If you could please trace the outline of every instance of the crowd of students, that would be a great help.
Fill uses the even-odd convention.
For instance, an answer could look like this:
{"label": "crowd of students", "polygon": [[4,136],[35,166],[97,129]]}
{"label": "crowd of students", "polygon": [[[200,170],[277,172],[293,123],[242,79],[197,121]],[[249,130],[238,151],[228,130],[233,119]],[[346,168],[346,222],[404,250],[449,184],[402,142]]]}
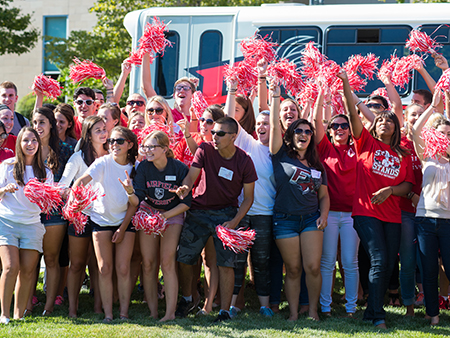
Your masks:
{"label": "crowd of students", "polygon": [[[407,307],[406,315],[413,316],[416,299],[416,269],[418,265],[427,313],[433,325],[439,323],[438,275],[441,257],[445,272],[450,270],[450,249],[444,244],[450,239],[449,210],[449,155],[426,157],[421,132],[426,124],[450,138],[450,123],[444,115],[444,100],[448,108],[450,93],[434,92],[434,82],[423,67],[417,70],[426,78],[430,90],[415,91],[412,104],[403,111],[402,102],[389,77],[382,79],[389,97],[374,95],[363,102],[352,92],[345,70],[337,75],[343,82],[346,115],[332,112],[328,90],[322,87],[312,107],[300,107],[294,99],[281,100],[280,89],[266,77],[267,63],[263,60],[258,61],[258,90],[253,97],[237,95],[238,81],[229,81],[225,107],[211,105],[197,118],[190,103],[198,81],[182,77],[174,85],[174,109],[151,86],[150,57],[143,57],[142,86],[145,96],[135,93],[130,95],[124,108],[118,106],[131,65],[124,63],[117,84],[104,77],[106,101],[102,90],[80,87],[73,94],[73,104],[43,105],[43,94],[38,91],[30,122],[14,110],[18,91],[11,81],[0,83],[0,254],[2,269],[0,281],[1,323],[9,324],[11,302],[14,294],[14,319],[19,319],[34,310],[38,260],[42,253],[46,266],[46,299],[43,315],[51,315],[55,305],[63,303],[63,289],[67,287],[70,317],[77,317],[80,290],[87,265],[95,298],[94,312],[104,314],[104,323],[112,322],[115,288],[120,305],[120,320],[127,320],[131,294],[139,277],[144,290],[151,317],[158,318],[158,300],[164,291],[166,308],[162,321],[183,317],[196,309],[202,300],[196,286],[203,263],[205,272],[205,300],[197,315],[210,314],[215,303],[221,303],[217,321],[230,320],[246,305],[242,293],[247,265],[261,306],[260,314],[271,318],[279,309],[284,264],[285,270],[284,289],[289,306],[289,320],[296,320],[302,311],[318,321],[320,312],[325,316],[332,316],[333,277],[338,253],[345,286],[346,313],[351,317],[355,314],[358,298],[368,295],[364,318],[380,328],[385,328],[384,296],[388,287],[394,306],[398,296],[398,286],[391,288],[400,255],[400,280],[403,304]],[[61,208],[49,216],[41,215],[39,207],[26,198],[23,187],[33,178],[60,183],[65,201],[73,199],[69,187],[92,185],[100,194],[85,213],[89,218],[81,235],[62,215]],[[237,254],[223,246],[215,231],[217,224],[233,229],[241,227],[255,229],[256,237],[250,251]],[[133,227],[132,218],[138,209],[159,213],[168,225],[163,235],[148,234]],[[443,55],[434,55],[437,66],[443,70],[449,67]],[[259,109],[255,119],[253,100],[257,96]],[[158,279],[159,268],[163,275],[163,289]]]}

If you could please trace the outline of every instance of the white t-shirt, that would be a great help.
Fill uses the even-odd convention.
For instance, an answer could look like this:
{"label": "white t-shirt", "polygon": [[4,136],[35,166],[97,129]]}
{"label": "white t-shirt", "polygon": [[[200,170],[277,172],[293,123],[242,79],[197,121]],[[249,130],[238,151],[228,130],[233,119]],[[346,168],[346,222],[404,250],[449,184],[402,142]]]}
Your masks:
{"label": "white t-shirt", "polygon": [[[240,130],[234,144],[246,152],[252,159],[257,173],[258,179],[255,183],[254,197],[254,201],[252,206],[247,215],[272,215],[276,192],[274,181],[272,161],[270,155],[269,147],[263,145],[246,132],[242,127]],[[243,195],[242,193],[239,199],[241,204]]]}
{"label": "white t-shirt", "polygon": [[62,178],[60,179],[59,183],[65,187],[69,187],[71,183],[79,178],[87,171],[88,167],[84,161],[82,152],[78,151],[73,154],[68,161],[65,167]]}
{"label": "white t-shirt", "polygon": [[90,214],[92,221],[101,226],[120,226],[125,216],[128,204],[128,195],[118,179],[119,178],[123,181],[126,179],[125,170],[130,174],[132,169],[132,164],[121,165],[116,162],[111,154],[96,159],[86,172],[93,180],[94,184],[99,183],[95,187],[99,187],[99,193],[104,196],[98,198],[94,201],[92,210]]}
{"label": "white t-shirt", "polygon": [[[22,186],[19,186],[13,176],[13,170],[14,166],[10,163],[14,162],[15,158],[10,158],[0,164],[0,188],[4,188],[7,184],[12,183],[16,184],[19,190],[13,193],[6,193],[0,201],[0,217],[17,223],[26,224],[35,224],[40,223],[40,215],[41,211],[38,205],[29,201],[29,200],[25,195]],[[26,166],[26,170],[24,176],[25,185],[30,180],[35,177],[32,166]],[[48,168],[46,171],[47,183],[53,183],[53,174]]]}

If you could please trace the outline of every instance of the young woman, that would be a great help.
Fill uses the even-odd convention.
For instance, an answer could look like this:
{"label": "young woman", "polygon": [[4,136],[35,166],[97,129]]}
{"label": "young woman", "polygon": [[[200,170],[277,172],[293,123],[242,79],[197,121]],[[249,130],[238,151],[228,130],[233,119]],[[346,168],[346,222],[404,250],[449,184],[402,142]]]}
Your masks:
{"label": "young woman", "polygon": [[120,305],[120,319],[128,320],[128,311],[131,293],[130,263],[135,237],[135,231],[130,223],[136,207],[128,203],[129,197],[122,188],[121,181],[131,181],[128,177],[134,177],[135,172],[134,167],[138,151],[137,138],[135,134],[126,128],[119,126],[112,129],[111,136],[107,140],[110,146],[110,154],[97,159],[81,177],[75,182],[73,186],[86,185],[92,181],[100,188],[99,193],[101,197],[94,201],[88,222],[92,230],[93,242],[99,270],[99,284],[101,298],[105,315],[104,323],[110,323],[113,318],[113,264],[115,264]]}
{"label": "young woman", "polygon": [[327,187],[326,173],[316,151],[313,126],[306,120],[300,119],[290,124],[283,138],[279,117],[280,88],[275,86],[271,86],[272,102],[270,114],[270,138],[269,147],[272,158],[276,189],[273,232],[276,243],[280,251],[286,267],[285,290],[290,312],[289,320],[298,320],[298,310],[302,264],[305,270],[309,299],[309,316],[315,320],[319,320],[317,309],[321,285],[320,262],[322,252],[323,230],[326,228],[330,202]]}
{"label": "young woman", "polygon": [[[47,273],[47,278],[46,303],[44,308],[43,315],[49,315],[52,313],[59,284],[60,274],[59,256],[63,239],[67,228],[67,222],[61,215],[61,210],[49,216],[41,215],[41,220],[46,228],[43,244],[44,252],[44,257]],[[55,116],[49,108],[41,107],[34,111],[32,118],[33,127],[39,135],[42,143],[42,150],[41,155],[44,162],[53,172],[55,182],[59,182],[64,170],[64,168],[68,160],[73,153],[73,148],[59,139]]]}
{"label": "young woman", "polygon": [[0,163],[7,159],[15,156],[15,154],[13,150],[9,147],[5,146],[5,142],[11,135],[6,134],[6,128],[4,124],[0,120]]}
{"label": "young woman", "polygon": [[0,122],[2,122],[4,131],[0,140],[0,151],[6,154],[10,154],[12,152],[14,157],[16,145],[16,136],[10,134],[13,128],[14,124],[14,113],[6,105],[0,104]]}
{"label": "young woman", "polygon": [[[53,183],[53,176],[50,170],[46,169],[41,154],[42,150],[41,143],[38,133],[30,127],[25,127],[20,131],[17,139],[16,158],[4,161],[0,166],[0,258],[2,262],[2,272],[0,280],[0,292],[1,312],[0,323],[8,324],[10,320],[10,307],[14,291],[15,293],[14,319],[23,318],[32,286],[33,278],[39,258],[39,254],[42,250],[42,243],[45,230],[40,219],[40,208],[25,197],[23,190],[26,183],[33,178],[44,180],[49,183]],[[16,284],[17,275],[19,277]]]}
{"label": "young woman", "polygon": [[328,225],[324,231],[321,263],[322,285],[320,296],[321,312],[327,315],[331,315],[333,273],[335,269],[338,243],[340,237],[342,266],[345,273],[345,285],[346,311],[349,316],[353,316],[356,310],[356,304],[358,296],[359,277],[358,268],[358,257],[359,237],[354,229],[351,214],[356,182],[356,152],[350,134],[350,124],[347,116],[342,114],[332,117],[325,131],[323,124],[323,104],[324,98],[323,91],[321,88],[314,109],[313,121],[316,133],[315,138],[318,153],[327,173],[328,187],[330,198],[330,211],[328,217]]}
{"label": "young woman", "polygon": [[[68,188],[71,183],[79,178],[86,172],[88,168],[96,159],[108,154],[107,138],[108,134],[104,120],[98,116],[89,116],[83,122],[80,143],[80,150],[72,155],[65,168],[60,184]],[[92,242],[92,229],[87,226],[82,234],[76,234],[73,224],[70,224],[68,228],[69,240],[69,251],[70,267],[68,272],[67,283],[69,302],[69,317],[73,318],[77,318],[78,298],[81,286],[81,279],[85,269]],[[98,287],[97,289],[96,300],[94,307],[94,311],[101,313],[101,304]],[[96,272],[90,269],[91,283],[94,283]],[[85,212],[89,216],[89,209]]]}
{"label": "young woman", "polygon": [[169,140],[167,135],[160,131],[154,131],[147,136],[140,147],[142,152],[146,154],[146,159],[139,164],[132,187],[126,187],[127,194],[131,195],[130,201],[136,205],[142,202],[141,208],[149,209],[155,212],[161,212],[162,217],[167,220],[168,226],[163,236],[149,235],[142,231],[139,234],[140,245],[142,257],[143,283],[149,309],[153,318],[158,319],[158,296],[157,289],[159,264],[163,273],[166,303],[166,314],[160,321],[174,320],[178,293],[178,288],[176,256],[177,248],[184,219],[184,212],[190,208],[191,195],[186,199],[180,200],[173,190],[182,185],[182,182],[189,170],[187,166],[174,158],[173,152],[169,147]]}
{"label": "young woman", "polygon": [[145,128],[145,117],[143,113],[139,112],[135,112],[131,114],[128,121],[128,125],[127,125],[130,130],[137,130],[139,131]]}
{"label": "young woman", "polygon": [[[447,154],[441,154],[434,157],[424,157],[425,142],[421,137],[422,130],[427,120],[441,100],[441,93],[436,90],[431,104],[419,118],[414,125],[412,131],[414,147],[422,165],[423,179],[422,190],[417,207],[415,225],[422,268],[423,284],[427,317],[431,319],[431,325],[437,325],[439,321],[438,278],[438,252],[441,254],[446,276],[450,278],[450,252],[448,244],[450,237],[450,233],[448,197],[450,193],[449,182],[450,165],[449,160],[450,149],[447,149]],[[450,121],[442,118],[435,120],[431,127],[442,133],[450,140]]]}
{"label": "young woman", "polygon": [[115,103],[111,103],[109,102],[102,104],[99,108],[98,113],[97,115],[103,118],[105,121],[108,134],[109,135],[114,127],[120,125],[120,121],[121,113],[119,106]]}
{"label": "young woman", "polygon": [[61,141],[71,145],[74,149],[77,143],[75,132],[74,117],[74,109],[70,105],[65,103],[61,103],[56,106],[54,113],[56,120],[58,135]]}
{"label": "young woman", "polygon": [[341,71],[338,75],[343,81],[347,109],[350,115],[350,123],[354,141],[357,159],[356,175],[358,184],[355,191],[352,215],[355,223],[354,225],[363,246],[369,256],[371,264],[369,276],[369,292],[368,305],[364,314],[364,319],[372,321],[375,326],[385,329],[385,313],[383,307],[384,295],[397,258],[400,242],[401,220],[401,213],[399,204],[400,196],[405,196],[410,192],[414,178],[411,168],[411,159],[407,150],[400,146],[401,132],[397,116],[392,112],[387,111],[377,114],[369,133],[364,127],[353,104],[350,86],[345,71]]}

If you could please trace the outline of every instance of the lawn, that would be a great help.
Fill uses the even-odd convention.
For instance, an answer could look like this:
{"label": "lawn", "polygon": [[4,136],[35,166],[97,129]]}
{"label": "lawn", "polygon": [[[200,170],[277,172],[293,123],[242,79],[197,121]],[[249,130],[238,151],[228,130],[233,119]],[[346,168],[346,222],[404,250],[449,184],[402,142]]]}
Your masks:
{"label": "lawn", "polygon": [[[165,337],[224,337],[228,338],[241,337],[351,337],[437,337],[450,336],[450,311],[442,311],[440,325],[436,327],[430,327],[428,321],[424,319],[424,308],[416,308],[416,318],[404,318],[405,308],[386,307],[387,315],[387,324],[389,328],[386,332],[376,330],[372,324],[361,321],[364,309],[359,305],[355,319],[346,318],[344,304],[341,300],[343,289],[339,287],[341,282],[338,274],[336,283],[338,290],[333,297],[334,304],[331,318],[324,318],[318,323],[303,316],[295,323],[286,322],[288,315],[287,303],[283,302],[281,306],[282,311],[271,319],[262,318],[258,313],[259,305],[254,291],[250,289],[245,289],[246,307],[237,318],[227,323],[217,324],[212,323],[217,314],[216,310],[210,316],[198,317],[191,315],[187,318],[161,324],[154,320],[149,318],[149,312],[146,304],[142,302],[143,294],[136,290],[132,296],[132,303],[130,307],[130,322],[124,323],[117,319],[110,324],[102,324],[103,316],[95,314],[92,310],[93,306],[93,300],[85,290],[80,296],[79,319],[67,319],[67,300],[62,306],[56,307],[51,317],[41,317],[43,305],[37,306],[31,316],[22,321],[12,321],[8,326],[0,326],[0,337]],[[42,291],[42,280],[38,286],[38,298],[42,303],[45,299],[45,295]],[[164,311],[164,301],[160,301],[160,318]],[[118,316],[118,306],[115,306],[114,316]]]}

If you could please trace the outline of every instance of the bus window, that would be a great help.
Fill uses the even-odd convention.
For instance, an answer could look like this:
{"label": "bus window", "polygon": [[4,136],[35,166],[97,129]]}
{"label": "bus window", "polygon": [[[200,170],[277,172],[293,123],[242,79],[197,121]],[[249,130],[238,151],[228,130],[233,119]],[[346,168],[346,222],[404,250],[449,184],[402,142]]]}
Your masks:
{"label": "bus window", "polygon": [[163,56],[159,54],[155,61],[155,68],[156,66],[155,75],[156,73],[155,88],[156,92],[160,95],[166,98],[171,98],[173,94],[173,86],[178,78],[179,56],[179,34],[175,31],[170,31],[166,33],[166,37],[169,41],[173,43],[172,48],[166,48]]}
{"label": "bus window", "polygon": [[[437,24],[435,25],[423,25],[421,31],[426,33],[433,38],[439,43],[443,45],[443,48],[438,49],[437,51],[442,54],[450,61],[450,28],[447,26]],[[435,66],[434,59],[430,56],[428,56],[425,61],[425,68],[433,78],[437,82],[439,78],[442,74],[442,70]],[[415,88],[420,89],[429,89],[422,77],[416,70],[415,72]]]}
{"label": "bus window", "polygon": [[[347,61],[349,56],[358,54],[365,55],[372,53],[380,57],[379,64],[380,67],[384,59],[389,59],[394,52],[400,57],[408,55],[408,51],[405,47],[405,42],[412,27],[404,25],[400,26],[366,26],[362,27],[350,26],[329,27],[325,34],[325,43],[324,50],[329,59],[336,61],[339,65]],[[368,95],[379,87],[384,87],[383,83],[374,76],[374,80],[368,82],[364,92],[357,92],[361,95]],[[397,88],[401,96],[406,96],[410,90],[409,85],[403,89]]]}
{"label": "bus window", "polygon": [[199,60],[198,64],[200,69],[202,69],[202,65],[205,65],[211,63],[216,63],[222,61],[222,55],[223,37],[221,32],[217,30],[210,30],[205,32],[201,35],[200,39],[199,56]]}

